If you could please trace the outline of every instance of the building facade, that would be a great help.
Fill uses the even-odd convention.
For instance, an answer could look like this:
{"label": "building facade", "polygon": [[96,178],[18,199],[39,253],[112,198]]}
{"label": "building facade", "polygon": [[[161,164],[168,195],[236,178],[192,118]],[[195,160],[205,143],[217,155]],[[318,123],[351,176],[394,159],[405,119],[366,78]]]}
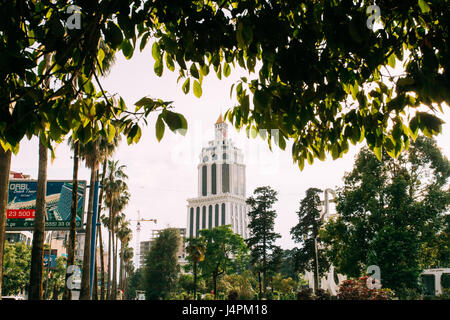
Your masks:
{"label": "building facade", "polygon": [[[146,258],[151,249],[152,243],[158,236],[161,230],[152,230],[150,240],[146,241],[141,241],[140,244],[139,262],[139,266],[144,266]],[[185,246],[186,232],[186,228],[176,228],[180,235],[180,241],[179,246],[177,252],[177,257],[179,265],[184,265],[187,263],[186,258]]]}
{"label": "building facade", "polygon": [[197,237],[201,229],[211,229],[218,226],[225,225],[231,225],[232,230],[244,238],[248,238],[249,235],[246,199],[246,182],[244,158],[242,151],[233,145],[235,144],[228,137],[228,126],[224,121],[221,114],[215,125],[215,139],[209,142],[207,147],[202,148],[200,156],[200,162],[198,166],[198,196],[187,200],[187,238]]}

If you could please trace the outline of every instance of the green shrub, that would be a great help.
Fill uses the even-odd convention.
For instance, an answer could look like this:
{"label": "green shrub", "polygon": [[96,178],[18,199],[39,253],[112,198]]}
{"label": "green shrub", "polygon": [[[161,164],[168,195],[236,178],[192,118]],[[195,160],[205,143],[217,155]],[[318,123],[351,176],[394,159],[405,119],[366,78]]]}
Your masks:
{"label": "green shrub", "polygon": [[322,289],[318,289],[316,293],[315,294],[315,300],[331,300],[331,296],[327,291]]}
{"label": "green shrub", "polygon": [[313,295],[313,290],[310,288],[302,288],[304,289],[300,289],[297,293],[297,300],[313,300],[312,293]]}
{"label": "green shrub", "polygon": [[450,274],[444,274],[446,273],[442,274],[441,279],[441,285],[443,289],[450,289]]}

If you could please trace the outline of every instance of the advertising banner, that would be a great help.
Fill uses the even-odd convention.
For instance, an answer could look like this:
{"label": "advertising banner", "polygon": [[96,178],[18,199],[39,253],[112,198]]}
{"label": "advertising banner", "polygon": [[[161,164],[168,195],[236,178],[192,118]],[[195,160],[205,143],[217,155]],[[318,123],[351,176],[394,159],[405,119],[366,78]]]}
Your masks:
{"label": "advertising banner", "polygon": [[[9,184],[7,212],[6,230],[10,231],[21,230],[32,230],[34,226],[34,221],[36,201],[37,180],[11,180]],[[46,207],[45,230],[68,230],[70,227],[70,223],[72,196],[72,180],[64,181],[51,181],[47,181],[46,200]],[[77,213],[76,222],[77,229],[82,228],[83,215],[84,209],[86,186],[86,181],[78,181]]]}
{"label": "advertising banner", "polygon": [[57,250],[56,249],[52,249],[50,253],[50,266],[49,263],[49,251],[48,249],[44,249],[43,264],[43,265],[45,268],[54,269],[56,268]]}

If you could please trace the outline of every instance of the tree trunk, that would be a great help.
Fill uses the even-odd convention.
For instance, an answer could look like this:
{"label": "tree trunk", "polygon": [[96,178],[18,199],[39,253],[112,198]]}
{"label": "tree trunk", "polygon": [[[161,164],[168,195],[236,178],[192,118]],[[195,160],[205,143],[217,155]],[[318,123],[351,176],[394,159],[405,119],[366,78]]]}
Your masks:
{"label": "tree trunk", "polygon": [[123,243],[121,240],[121,249],[119,253],[120,258],[119,261],[119,289],[123,290]]}
{"label": "tree trunk", "polygon": [[112,237],[112,219],[113,213],[111,208],[110,207],[109,214],[109,228],[108,237],[109,235],[108,244],[108,278],[107,295],[107,299],[111,301],[111,274],[112,276],[111,269],[112,247],[113,238]]}
{"label": "tree trunk", "polygon": [[101,276],[100,280],[101,284],[100,295],[100,300],[105,300],[105,275],[104,256],[104,252],[102,240],[102,236],[101,231],[102,233],[101,226],[101,222],[98,226],[98,230],[100,249],[100,260]]}
{"label": "tree trunk", "polygon": [[258,275],[259,291],[259,295],[258,299],[261,300],[262,294],[262,287],[261,278],[261,274],[258,270]]}
{"label": "tree trunk", "polygon": [[113,283],[112,292],[113,300],[116,300],[117,296],[117,260],[118,244],[117,235],[114,235],[113,233],[113,237],[115,237],[114,244],[115,242],[115,245],[113,249],[114,250],[113,261]]}
{"label": "tree trunk", "polygon": [[[100,254],[101,276],[101,281],[100,300],[105,300],[105,275],[104,256],[104,252],[102,238],[101,227],[101,223],[98,224],[98,229],[100,248]],[[100,193],[99,197],[98,214],[99,219],[101,216],[101,212],[103,200],[103,183],[105,178],[106,168],[107,161],[105,160],[103,163],[103,168],[101,180]]]}
{"label": "tree trunk", "polygon": [[[4,247],[5,239],[5,233],[7,213],[8,187],[9,183],[9,175],[11,159],[11,150],[5,151],[1,145],[0,148],[0,293],[2,292],[3,260]],[[1,293],[0,295],[0,301],[1,299]]]}
{"label": "tree trunk", "polygon": [[[76,142],[74,146],[73,167],[72,197],[70,227],[68,244],[67,253],[68,251],[67,267],[75,264],[75,256],[76,234],[76,217],[77,213],[78,193],[78,177],[79,155],[79,142]],[[64,289],[64,300],[71,300],[71,292],[65,284]],[[70,275],[66,273],[66,284]]]}
{"label": "tree trunk", "polygon": [[97,257],[95,257],[94,264],[94,274],[92,296],[92,300],[98,300],[98,282],[97,265]]}
{"label": "tree trunk", "polygon": [[47,174],[48,151],[46,146],[42,142],[43,137],[39,137],[39,161],[38,178],[36,196],[36,205],[34,223],[31,258],[30,279],[29,300],[42,300],[43,270],[43,255],[45,231],[46,203],[45,196],[46,196]]}
{"label": "tree trunk", "polygon": [[90,300],[90,257],[91,235],[92,225],[93,207],[96,172],[95,166],[91,169],[90,186],[89,195],[88,212],[86,220],[85,237],[83,263],[82,276],[81,283],[80,300]]}

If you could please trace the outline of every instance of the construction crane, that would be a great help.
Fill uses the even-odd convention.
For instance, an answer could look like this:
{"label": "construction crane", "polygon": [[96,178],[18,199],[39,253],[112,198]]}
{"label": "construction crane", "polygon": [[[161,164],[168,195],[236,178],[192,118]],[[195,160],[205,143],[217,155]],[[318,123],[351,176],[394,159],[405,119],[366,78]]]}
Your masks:
{"label": "construction crane", "polygon": [[136,261],[136,270],[139,266],[140,259],[140,240],[141,222],[152,222],[152,220],[155,224],[157,223],[157,219],[144,219],[140,217],[140,210],[138,210],[138,219],[136,220],[129,220],[131,221],[135,221],[137,222],[136,229],[136,251],[139,252],[139,254],[136,255],[137,260]]}

